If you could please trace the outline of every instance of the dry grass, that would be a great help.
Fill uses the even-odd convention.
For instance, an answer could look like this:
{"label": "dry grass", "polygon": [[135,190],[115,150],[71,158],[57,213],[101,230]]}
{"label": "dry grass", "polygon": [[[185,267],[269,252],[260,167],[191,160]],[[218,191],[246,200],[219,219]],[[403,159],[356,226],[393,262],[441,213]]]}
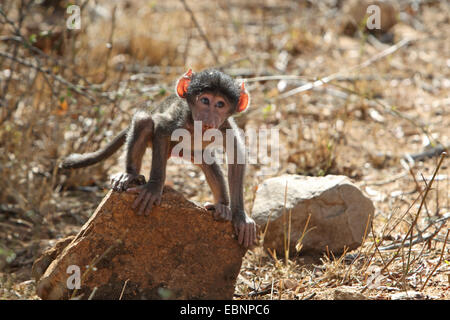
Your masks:
{"label": "dry grass", "polygon": [[[449,248],[447,244],[450,182],[449,158],[444,159],[430,188],[433,175],[438,167],[438,156],[407,164],[403,154],[422,152],[425,145],[450,144],[449,55],[448,15],[450,8],[446,2],[421,3],[416,11],[408,0],[400,1],[404,21],[393,27],[394,43],[410,37],[411,42],[392,53],[363,66],[351,68],[371,59],[391,45],[377,42],[369,36],[349,37],[341,33],[345,16],[328,1],[315,4],[293,1],[261,1],[205,2],[187,0],[220,62],[232,76],[250,79],[248,88],[252,95],[252,109],[236,120],[244,128],[276,128],[280,130],[280,170],[275,174],[292,173],[314,175],[347,174],[373,199],[376,209],[374,221],[362,246],[354,251],[334,256],[330,251],[318,257],[285,258],[263,251],[260,246],[246,254],[236,289],[236,299],[334,299],[338,288],[344,288],[370,299],[390,299],[394,293],[412,290],[421,292],[421,299],[449,299]],[[0,299],[36,299],[30,279],[31,263],[49,240],[77,232],[104,194],[108,175],[120,170],[116,157],[102,164],[73,173],[57,172],[57,164],[67,153],[94,150],[122,128],[137,106],[158,101],[173,90],[173,81],[189,66],[198,69],[215,65],[214,57],[180,1],[132,1],[118,4],[116,9],[107,1],[89,2],[82,10],[82,30],[66,30],[64,12],[52,14],[25,1],[9,1],[1,5],[0,28],[0,129]],[[168,169],[168,181],[188,197],[200,201],[210,200],[210,190],[198,181],[205,179],[196,167],[181,168],[171,163]],[[261,167],[249,166],[245,184],[246,208],[250,213],[256,187],[262,180],[257,174]],[[340,75],[323,86],[281,99],[281,95],[304,84],[336,73]],[[262,76],[268,76],[268,80],[256,80]]]}

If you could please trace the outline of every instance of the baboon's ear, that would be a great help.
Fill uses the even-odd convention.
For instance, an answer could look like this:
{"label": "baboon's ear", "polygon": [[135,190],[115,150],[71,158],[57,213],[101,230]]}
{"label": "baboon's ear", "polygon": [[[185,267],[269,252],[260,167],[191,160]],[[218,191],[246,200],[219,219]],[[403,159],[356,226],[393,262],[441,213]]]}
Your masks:
{"label": "baboon's ear", "polygon": [[193,72],[192,69],[189,69],[177,82],[176,87],[176,91],[177,95],[181,98],[186,98],[187,91],[190,83]]}
{"label": "baboon's ear", "polygon": [[242,82],[241,85],[240,97],[237,106],[237,112],[241,112],[245,110],[249,105],[250,100],[250,96],[248,92],[245,88],[244,82]]}

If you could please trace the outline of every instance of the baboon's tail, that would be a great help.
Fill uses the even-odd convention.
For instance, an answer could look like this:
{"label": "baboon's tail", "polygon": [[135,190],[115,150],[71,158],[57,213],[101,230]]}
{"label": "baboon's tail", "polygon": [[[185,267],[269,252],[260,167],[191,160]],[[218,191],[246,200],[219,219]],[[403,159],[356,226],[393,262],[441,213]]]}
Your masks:
{"label": "baboon's tail", "polygon": [[61,163],[60,167],[64,169],[86,167],[97,163],[109,157],[113,154],[124,144],[126,140],[127,128],[119,133],[114,139],[103,148],[91,153],[79,154],[75,153],[70,155]]}

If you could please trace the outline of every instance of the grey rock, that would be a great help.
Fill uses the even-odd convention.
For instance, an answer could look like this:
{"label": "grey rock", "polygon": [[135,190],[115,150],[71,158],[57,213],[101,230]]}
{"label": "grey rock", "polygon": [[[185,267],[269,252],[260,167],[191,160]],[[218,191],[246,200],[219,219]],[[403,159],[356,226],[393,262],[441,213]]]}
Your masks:
{"label": "grey rock", "polygon": [[[373,218],[374,208],[372,203],[348,177],[344,176],[329,175],[324,177],[309,177],[297,175],[283,175],[283,176],[267,179],[258,187],[252,211],[252,217],[263,232],[270,216],[270,220],[264,238],[264,247],[277,250],[277,256],[284,256],[289,226],[289,214],[291,210],[291,218],[289,252],[291,256],[295,255],[297,241],[301,238],[309,215],[311,215],[306,232],[302,241],[301,253],[318,253],[326,251],[326,247],[335,254],[343,252],[345,247],[351,250],[356,248],[361,244],[368,220]],[[285,207],[285,196],[286,184],[287,182],[286,203]]]}

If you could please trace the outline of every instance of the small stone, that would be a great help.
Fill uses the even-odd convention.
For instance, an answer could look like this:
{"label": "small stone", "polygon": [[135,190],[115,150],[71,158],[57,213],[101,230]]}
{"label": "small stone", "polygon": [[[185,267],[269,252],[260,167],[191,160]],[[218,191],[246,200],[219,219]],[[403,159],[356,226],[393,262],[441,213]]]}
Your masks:
{"label": "small stone", "polygon": [[335,289],[333,293],[333,299],[336,300],[367,300],[367,297],[360,293],[357,289],[347,286],[342,286],[340,287]]}
{"label": "small stone", "polygon": [[420,292],[409,290],[410,291],[405,291],[393,294],[391,297],[391,300],[423,300],[427,298],[425,295]]}

